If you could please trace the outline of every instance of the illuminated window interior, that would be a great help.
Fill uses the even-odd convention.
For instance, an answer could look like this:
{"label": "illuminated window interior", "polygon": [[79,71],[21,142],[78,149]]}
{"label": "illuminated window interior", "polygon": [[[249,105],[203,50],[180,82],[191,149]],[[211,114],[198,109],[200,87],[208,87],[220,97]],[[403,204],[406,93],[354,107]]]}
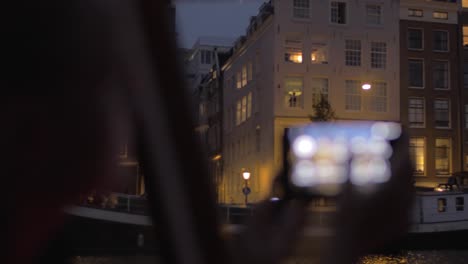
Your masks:
{"label": "illuminated window interior", "polygon": [[293,108],[298,107],[302,107],[302,102],[303,82],[303,78],[301,77],[286,77],[285,80],[285,105],[288,107]]}
{"label": "illuminated window interior", "polygon": [[327,52],[328,54],[328,49],[327,44],[321,43],[313,43],[311,49],[311,62],[314,64],[327,64],[328,62],[328,57]]}
{"label": "illuminated window interior", "polygon": [[463,26],[463,45],[466,49],[468,46],[468,26]]}
{"label": "illuminated window interior", "polygon": [[413,163],[414,173],[416,175],[422,176],[425,175],[425,139],[423,138],[411,138],[410,141],[410,157]]}
{"label": "illuminated window interior", "polygon": [[302,50],[302,38],[303,37],[295,35],[297,36],[290,36],[286,39],[285,44],[285,60],[286,62],[297,63],[302,63],[303,59]]}

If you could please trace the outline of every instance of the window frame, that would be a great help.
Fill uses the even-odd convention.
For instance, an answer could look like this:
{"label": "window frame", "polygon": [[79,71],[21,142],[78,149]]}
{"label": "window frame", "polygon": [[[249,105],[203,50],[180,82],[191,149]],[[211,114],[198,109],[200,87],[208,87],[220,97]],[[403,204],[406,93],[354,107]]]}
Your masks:
{"label": "window frame", "polygon": [[[423,51],[425,49],[424,40],[425,36],[425,32],[423,28],[412,27],[408,27],[407,30],[407,46],[408,50],[415,51]],[[410,47],[409,32],[411,30],[417,30],[421,32],[421,48],[414,48]]]}
{"label": "window frame", "polygon": [[[345,50],[344,48],[345,54],[345,58],[344,64],[345,66],[354,67],[361,67],[362,65],[362,41],[359,39],[345,39]],[[350,42],[354,42],[359,43],[359,49],[352,49],[348,47],[348,43]],[[349,60],[348,62],[348,58],[352,59],[352,58],[356,57],[359,59],[357,64],[356,65],[352,64],[353,60]],[[356,56],[356,54],[359,54],[359,56]]]}
{"label": "window frame", "polygon": [[[410,160],[411,158],[411,140],[415,139],[419,139],[422,140],[423,144],[422,148],[423,160],[423,170],[421,174],[415,172],[417,170],[413,171],[413,175],[416,176],[421,177],[425,177],[427,172],[427,141],[425,137],[411,137],[409,142],[410,154]],[[417,162],[412,160],[411,162],[415,164],[412,165],[418,165],[415,163]],[[418,166],[414,166],[414,169],[418,168],[416,167]]]}
{"label": "window frame", "polygon": [[[283,79],[284,88],[283,92],[284,96],[282,97],[286,100],[284,100],[284,108],[287,109],[303,109],[304,107],[304,96],[305,82],[304,78],[305,79],[303,75],[286,75]],[[287,79],[301,79],[302,85],[301,89],[300,94],[296,96],[297,101],[296,101],[294,106],[291,106],[291,103],[288,104],[286,99],[289,94],[287,83]]]}
{"label": "window frame", "polygon": [[[451,174],[452,166],[452,145],[453,147],[452,139],[448,137],[439,137],[435,139],[434,144],[434,169],[436,173],[436,177],[446,177]],[[439,173],[437,166],[437,159],[438,161],[437,152],[437,140],[448,140],[448,149],[447,153],[448,157],[447,156],[448,164],[448,168],[447,172],[443,173]]]}
{"label": "window frame", "polygon": [[420,58],[408,57],[408,80],[410,76],[409,70],[410,70],[409,62],[412,61],[421,61],[422,63],[422,86],[418,87],[419,86],[411,86],[409,80],[408,81],[408,88],[411,89],[425,89],[425,83],[426,85],[425,78],[425,60],[424,58]]}
{"label": "window frame", "polygon": [[[432,31],[433,35],[433,51],[436,52],[441,52],[446,53],[450,52],[450,32],[447,30],[440,29],[436,29]],[[447,35],[447,49],[445,50],[439,50],[435,49],[435,32],[445,32]]]}
{"label": "window frame", "polygon": [[[370,44],[371,51],[370,52],[370,67],[373,69],[381,70],[385,70],[387,67],[387,43],[383,41],[371,41]],[[383,66],[381,67],[374,67],[374,62],[376,66],[378,61],[374,61],[374,57],[376,59],[378,58],[377,55],[383,55]],[[384,44],[384,51],[375,51],[373,45],[376,44]],[[375,55],[376,55],[376,57],[372,56]]]}
{"label": "window frame", "polygon": [[[452,125],[451,114],[451,103],[449,98],[435,98],[433,101],[434,120],[434,127],[437,129],[451,129]],[[436,102],[438,101],[446,101],[447,103],[447,107],[448,115],[447,113],[448,119],[448,125],[447,127],[437,126],[436,123],[437,122],[436,115]]]}
{"label": "window frame", "polygon": [[[411,128],[425,128],[426,126],[426,102],[424,97],[409,97],[408,100],[408,126]],[[413,99],[414,100],[422,100],[422,104],[423,108],[422,107],[423,124],[419,126],[420,125],[413,125],[414,122],[411,122],[410,113],[410,109],[420,109],[418,108],[411,108],[411,102],[409,102]],[[416,116],[416,112],[414,115]]]}
{"label": "window frame", "polygon": [[[305,20],[309,20],[311,17],[311,2],[310,0],[301,0],[303,1],[308,3],[308,7],[307,8],[303,7],[296,7],[295,5],[295,1],[297,0],[293,0],[292,2],[291,0],[292,8],[292,18],[294,19]],[[305,11],[306,9],[307,13],[307,17],[300,17],[296,16],[296,11],[299,11],[297,10]]]}
{"label": "window frame", "polygon": [[[408,8],[408,17],[420,17],[424,17],[424,10],[422,9],[412,8]],[[420,11],[421,13],[421,15],[420,16],[418,15],[412,15],[410,12],[412,11]]]}
{"label": "window frame", "polygon": [[[433,19],[444,20],[448,20],[449,16],[449,13],[444,11],[442,11],[434,10],[432,13],[432,17]],[[445,17],[437,17],[436,14],[444,14],[447,16]]]}
{"label": "window frame", "polygon": [[[317,76],[311,78],[311,82],[312,102],[312,107],[321,99],[318,97],[321,94],[325,96],[328,101],[329,97],[329,89],[330,85],[329,83],[330,81],[328,77]],[[319,87],[315,86],[315,83],[326,84],[326,86],[323,86]],[[317,90],[321,90],[319,91],[317,93]]]}
{"label": "window frame", "polygon": [[[389,108],[388,105],[388,83],[384,80],[376,80],[371,82],[372,86],[370,93],[364,92],[368,95],[362,96],[367,98],[367,110],[373,113],[387,113]],[[385,99],[385,103],[384,110],[380,111],[377,105],[378,100],[383,98]],[[384,92],[384,96],[377,94],[377,90],[376,90],[379,84],[383,85]]]}
{"label": "window frame", "polygon": [[[350,80],[345,80],[345,86],[344,84],[345,91],[344,96],[345,94],[344,110],[347,112],[361,112],[363,108],[363,98],[360,85],[362,84],[362,81],[360,80],[356,80],[352,79]],[[359,109],[349,108],[348,107],[348,96],[357,96],[359,99]],[[357,83],[357,93],[348,93],[348,82],[353,82]]]}
{"label": "window frame", "polygon": [[[450,90],[450,62],[447,60],[433,60],[432,63],[432,68],[431,66],[433,81],[433,89],[436,90],[442,91],[446,91]],[[446,82],[447,84],[447,88],[444,88],[436,87],[435,82],[435,63],[437,62],[442,62],[446,64],[447,66],[447,78]]]}
{"label": "window frame", "polygon": [[[366,9],[366,25],[371,26],[383,26],[384,23],[383,18],[383,5],[378,3],[366,3],[365,7]],[[369,23],[369,7],[379,7],[379,12],[380,12],[378,16],[376,15],[371,15],[379,18],[379,23],[373,24],[375,23]]]}
{"label": "window frame", "polygon": [[[333,0],[329,2],[329,23],[335,25],[348,25],[349,13],[348,1],[341,0],[339,1],[333,1]],[[345,6],[344,19],[344,23],[334,22],[333,19],[332,13],[333,13],[332,9],[334,8],[333,5],[333,3],[343,3]]]}

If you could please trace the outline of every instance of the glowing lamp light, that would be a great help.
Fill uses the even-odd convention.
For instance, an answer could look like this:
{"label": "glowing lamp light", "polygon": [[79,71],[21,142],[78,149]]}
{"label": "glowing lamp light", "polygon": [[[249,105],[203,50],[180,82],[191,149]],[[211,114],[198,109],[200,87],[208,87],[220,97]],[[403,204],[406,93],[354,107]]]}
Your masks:
{"label": "glowing lamp light", "polygon": [[242,175],[244,179],[244,180],[248,180],[250,177],[250,172],[245,171],[245,172],[242,173]]}
{"label": "glowing lamp light", "polygon": [[362,85],[362,89],[365,90],[370,90],[371,88],[371,84],[367,83],[366,83]]}
{"label": "glowing lamp light", "polygon": [[297,57],[297,61],[300,63],[302,63],[303,59],[302,60],[302,55],[298,55]]}

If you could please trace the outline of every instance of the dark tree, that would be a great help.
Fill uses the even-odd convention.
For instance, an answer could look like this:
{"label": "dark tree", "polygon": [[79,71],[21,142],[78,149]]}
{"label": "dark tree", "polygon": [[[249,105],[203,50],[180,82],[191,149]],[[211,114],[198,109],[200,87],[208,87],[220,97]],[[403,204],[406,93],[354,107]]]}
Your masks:
{"label": "dark tree", "polygon": [[336,119],[335,113],[329,102],[327,98],[324,94],[320,94],[320,99],[313,105],[314,113],[313,115],[309,115],[310,120],[313,121],[328,121]]}

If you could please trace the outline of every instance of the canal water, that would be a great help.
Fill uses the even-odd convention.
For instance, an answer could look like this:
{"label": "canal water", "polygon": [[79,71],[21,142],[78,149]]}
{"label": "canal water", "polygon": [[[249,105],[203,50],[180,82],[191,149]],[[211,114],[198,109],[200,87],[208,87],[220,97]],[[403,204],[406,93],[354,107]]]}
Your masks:
{"label": "canal water", "polygon": [[[363,257],[358,264],[438,264],[464,264],[468,263],[468,250],[462,251],[452,250],[444,250],[442,251],[408,251],[393,255],[371,255]],[[118,256],[120,257],[74,257],[72,260],[72,264],[148,264],[161,263],[156,257],[144,256],[130,256],[124,257]],[[319,264],[320,261],[309,258],[304,259],[304,258],[297,257],[289,260],[286,264]]]}

